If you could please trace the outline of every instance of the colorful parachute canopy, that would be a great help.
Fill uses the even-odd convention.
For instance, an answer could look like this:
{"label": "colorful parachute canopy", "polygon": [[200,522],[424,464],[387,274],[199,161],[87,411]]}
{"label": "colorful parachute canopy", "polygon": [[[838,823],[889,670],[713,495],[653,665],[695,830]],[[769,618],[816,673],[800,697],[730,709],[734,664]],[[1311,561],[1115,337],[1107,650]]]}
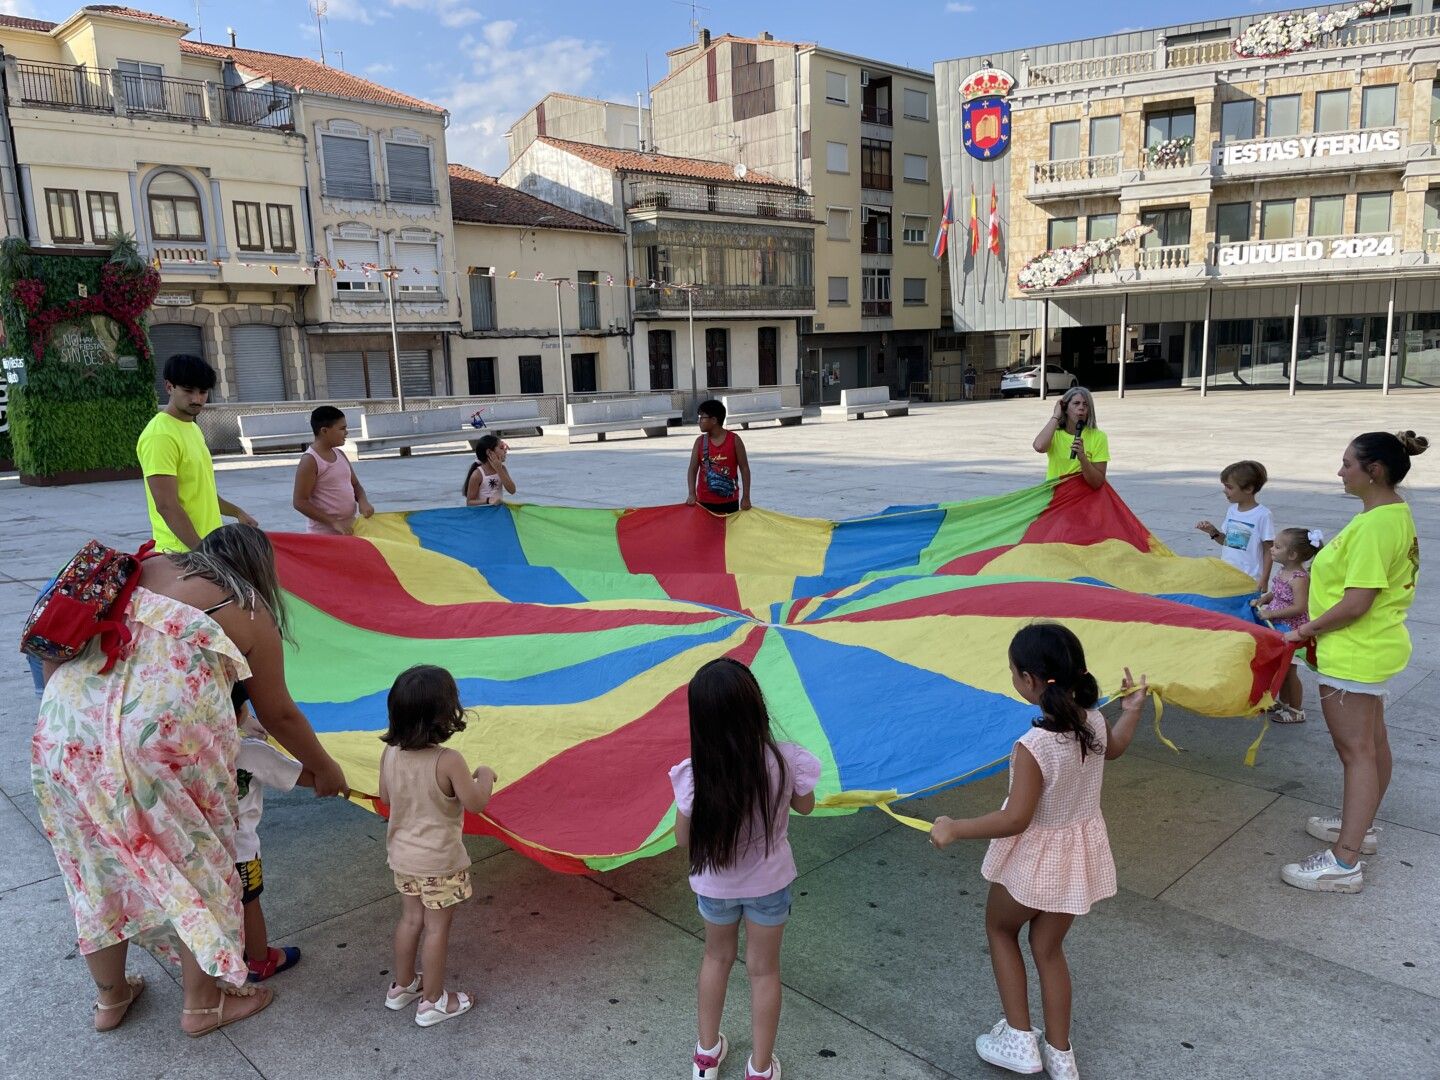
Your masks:
{"label": "colorful parachute canopy", "polygon": [[672,845],[673,806],[666,770],[688,755],[687,682],[703,662],[728,654],[752,666],[765,691],[778,736],[807,745],[824,763],[819,795],[841,802],[865,792],[920,793],[976,777],[1005,765],[1011,745],[1036,714],[1012,688],[1005,649],[1016,628],[1038,619],[1061,620],[1079,634],[1103,691],[1118,689],[1123,667],[1146,673],[1168,701],[1212,717],[1252,714],[1272,699],[1290,650],[1249,614],[1254,581],[1219,560],[1178,558],[1151,535],[1108,485],[1097,492],[1075,478],[998,497],[919,507],[838,522],[790,517],[758,509],[725,520],[690,506],[602,510],[517,504],[376,515],[353,538],[282,534],[273,537],[298,644],[286,656],[290,689],[357,792],[375,796],[388,689],[397,673],[416,663],[442,664],[456,677],[471,719],[449,745],[497,770],[501,781],[483,817],[467,816],[468,831],[492,834],[553,868],[576,872],[613,867]]}

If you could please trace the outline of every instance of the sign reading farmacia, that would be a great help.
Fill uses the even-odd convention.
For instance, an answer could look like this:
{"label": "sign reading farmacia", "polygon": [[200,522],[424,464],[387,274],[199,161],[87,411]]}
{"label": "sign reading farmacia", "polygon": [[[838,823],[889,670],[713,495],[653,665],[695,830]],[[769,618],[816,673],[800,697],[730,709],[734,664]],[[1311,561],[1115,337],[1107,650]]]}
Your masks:
{"label": "sign reading farmacia", "polygon": [[1218,164],[1227,166],[1390,151],[1402,149],[1401,132],[1396,129],[1316,135],[1251,142],[1222,144],[1217,150]]}

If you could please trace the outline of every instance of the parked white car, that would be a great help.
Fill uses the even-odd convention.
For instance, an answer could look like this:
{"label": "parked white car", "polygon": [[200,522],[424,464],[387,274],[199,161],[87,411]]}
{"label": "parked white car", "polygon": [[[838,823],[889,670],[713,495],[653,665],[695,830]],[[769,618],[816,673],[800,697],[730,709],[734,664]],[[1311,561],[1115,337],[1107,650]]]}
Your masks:
{"label": "parked white car", "polygon": [[[1025,364],[1007,370],[1003,373],[1000,388],[1002,397],[1006,398],[1024,395],[1039,395],[1039,364]],[[1056,364],[1046,364],[1047,394],[1062,394],[1070,388],[1078,385],[1078,378]]]}

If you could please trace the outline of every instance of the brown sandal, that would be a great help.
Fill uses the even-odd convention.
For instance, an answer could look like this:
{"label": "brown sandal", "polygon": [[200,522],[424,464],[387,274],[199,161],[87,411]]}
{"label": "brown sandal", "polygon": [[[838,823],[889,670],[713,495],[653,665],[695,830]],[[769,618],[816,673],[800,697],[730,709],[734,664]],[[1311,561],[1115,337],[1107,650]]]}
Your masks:
{"label": "brown sandal", "polygon": [[[215,1016],[215,1022],[199,1030],[185,1032],[190,1038],[198,1038],[233,1023],[253,1016],[264,1010],[274,1000],[274,992],[271,988],[254,986],[236,987],[220,985],[221,996],[217,1006],[203,1009],[182,1009],[182,1016]],[[263,1004],[252,1012],[229,1018],[225,1017],[225,1007],[227,999],[237,997],[246,998],[260,996],[264,998]]]}
{"label": "brown sandal", "polygon": [[146,987],[144,977],[137,974],[126,975],[126,982],[131,994],[123,1001],[107,1005],[97,1000],[93,1006],[93,1010],[98,1020],[98,1013],[121,1010],[119,1018],[113,1025],[104,1028],[96,1027],[97,1032],[102,1033],[114,1030],[122,1024],[130,1006],[140,997]]}

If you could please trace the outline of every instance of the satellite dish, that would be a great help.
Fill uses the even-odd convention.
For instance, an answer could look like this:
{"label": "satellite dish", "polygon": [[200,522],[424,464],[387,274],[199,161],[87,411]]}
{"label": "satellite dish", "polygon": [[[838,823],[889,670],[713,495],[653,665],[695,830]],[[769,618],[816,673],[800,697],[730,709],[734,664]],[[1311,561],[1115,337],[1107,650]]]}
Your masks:
{"label": "satellite dish", "polygon": [[737,163],[734,167],[733,171],[736,178],[742,180],[746,177],[748,170],[746,166],[742,163]]}

